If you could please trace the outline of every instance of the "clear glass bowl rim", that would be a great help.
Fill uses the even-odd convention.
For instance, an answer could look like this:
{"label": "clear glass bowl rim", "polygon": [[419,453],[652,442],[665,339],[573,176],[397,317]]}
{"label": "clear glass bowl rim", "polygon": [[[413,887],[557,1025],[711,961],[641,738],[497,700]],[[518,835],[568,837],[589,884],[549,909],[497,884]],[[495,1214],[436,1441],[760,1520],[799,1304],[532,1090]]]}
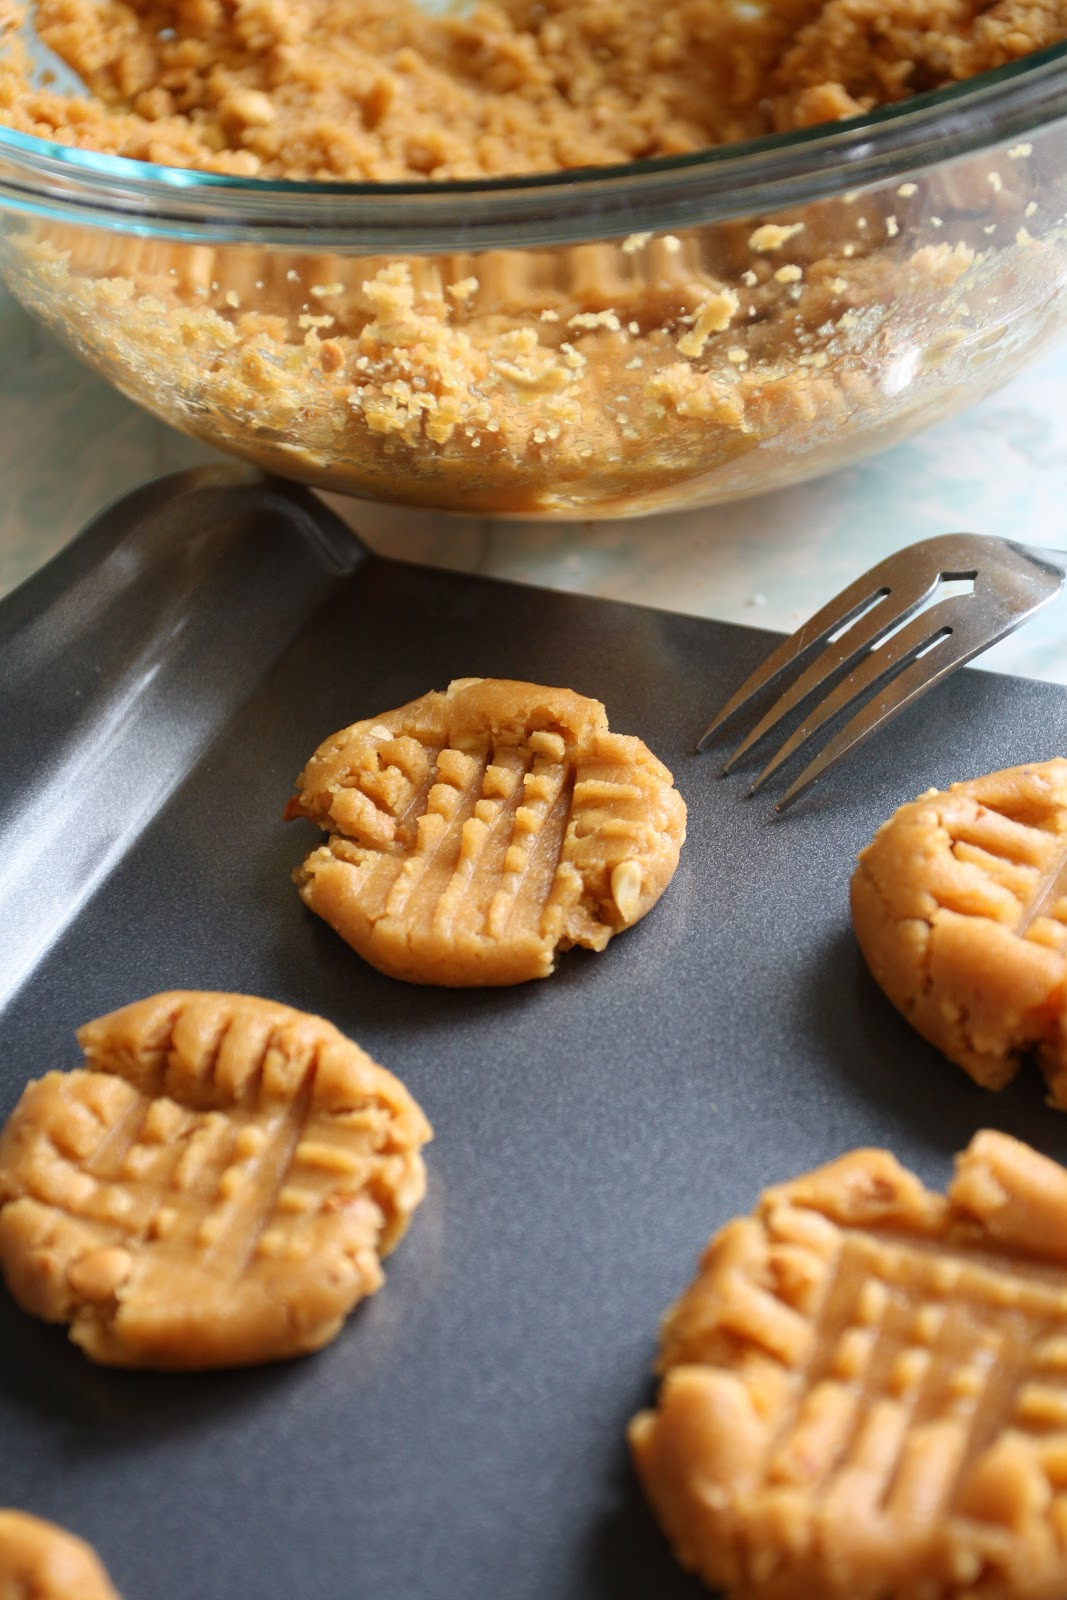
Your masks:
{"label": "clear glass bowl rim", "polygon": [[1024,137],[1067,117],[1067,40],[985,74],[847,120],[675,157],[513,178],[388,184],[321,182],[244,178],[155,165],[49,142],[0,125],[0,209],[156,238],[203,243],[253,243],[261,247],[417,254],[498,248],[546,247],[670,231],[794,209],[812,201],[911,174]]}

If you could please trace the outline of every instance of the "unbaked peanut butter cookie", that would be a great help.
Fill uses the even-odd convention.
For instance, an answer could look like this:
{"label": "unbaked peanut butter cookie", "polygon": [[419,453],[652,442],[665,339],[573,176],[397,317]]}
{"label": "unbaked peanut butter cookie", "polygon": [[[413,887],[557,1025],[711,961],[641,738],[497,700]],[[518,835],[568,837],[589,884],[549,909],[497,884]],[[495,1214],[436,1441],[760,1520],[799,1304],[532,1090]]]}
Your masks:
{"label": "unbaked peanut butter cookie", "polygon": [[930,792],[901,807],[860,854],[851,885],[851,913],[857,939],[874,979],[917,1031],[986,1088],[1000,1089],[1012,1080],[1025,1058],[1035,1057],[1048,1082],[1051,1104],[1067,1110],[1067,760],[1061,759],[1008,769]]}
{"label": "unbaked peanut butter cookie", "polygon": [[318,1349],[337,1334],[349,1310],[384,1281],[379,1259],[396,1245],[425,1190],[421,1148],[432,1132],[404,1086],[328,1022],[270,1001],[232,994],[175,991],[148,998],[85,1025],[77,1033],[87,1061],[84,1070],[52,1072],[28,1085],[0,1136],[0,1266],[12,1295],[26,1311],[70,1326],[70,1336],[92,1359],[107,1365],[169,1369],[207,1368],[270,1361]]}
{"label": "unbaked peanut butter cookie", "polygon": [[642,1484],[682,1564],[736,1600],[1056,1600],[1067,1590],[1067,1171],[1022,1143],[988,1130],[977,1135],[958,1161],[947,1195],[934,1194],[884,1150],[860,1150],[763,1194],[752,1217],[733,1220],[710,1242],[697,1277],[663,1322],[658,1407],[633,1419],[629,1438]]}
{"label": "unbaked peanut butter cookie", "polygon": [[17,1510],[0,1509],[0,1600],[120,1600],[96,1554],[87,1543],[52,1523]]}
{"label": "unbaked peanut butter cookie", "polygon": [[571,691],[505,680],[464,679],[373,719],[358,722],[323,742],[300,775],[286,817],[307,817],[329,832],[329,841],[310,855],[295,876],[304,901],[373,966],[392,976],[414,982],[459,986],[512,984],[552,973],[556,952],[577,945],[602,951],[612,936],[640,919],[663,893],[676,868],[685,834],[686,807],[667,769],[638,738],[611,733],[603,705]]}

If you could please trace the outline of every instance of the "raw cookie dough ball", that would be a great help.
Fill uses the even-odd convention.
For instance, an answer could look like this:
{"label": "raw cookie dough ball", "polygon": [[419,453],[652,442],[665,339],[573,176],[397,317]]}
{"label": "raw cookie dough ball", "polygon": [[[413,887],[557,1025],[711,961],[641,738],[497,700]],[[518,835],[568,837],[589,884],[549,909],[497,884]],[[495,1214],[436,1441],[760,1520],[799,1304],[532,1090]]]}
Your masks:
{"label": "raw cookie dough ball", "polygon": [[430,1136],[429,1124],[403,1085],[325,1020],[265,1000],[231,994],[172,992],[140,1001],[79,1029],[87,1069],[48,1075],[28,1085],[0,1136],[0,1265],[12,1295],[24,1309],[49,1321],[70,1323],[70,1336],[92,1359],[107,1365],[169,1369],[209,1368],[270,1361],[318,1349],[335,1336],[352,1306],[383,1283],[380,1260],[400,1239],[426,1187],[420,1147]]}
{"label": "raw cookie dough ball", "polygon": [[52,1523],[17,1510],[0,1509],[0,1600],[120,1600],[96,1554],[87,1543]]}
{"label": "raw cookie dough ball", "polygon": [[763,1194],[752,1217],[730,1222],[706,1249],[697,1277],[664,1320],[659,1368],[663,1380],[656,1409],[638,1414],[629,1428],[635,1464],[652,1505],[682,1564],[734,1600],[1047,1600],[1067,1594],[1067,1387],[1067,1171],[1025,1145],[996,1132],[980,1132],[960,1157],[946,1197],[930,1191],[884,1150],[860,1150]]}
{"label": "raw cookie dough ball", "polygon": [[329,843],[312,852],[296,875],[302,899],[372,965],[388,975],[414,982],[459,986],[511,984],[551,974],[556,952],[579,944],[598,951],[651,908],[674,874],[685,833],[686,808],[667,769],[638,738],[610,733],[603,705],[571,691],[504,680],[463,679],[371,720],[358,722],[322,743],[301,774],[285,815],[310,818],[330,833]]}
{"label": "raw cookie dough ball", "polygon": [[1009,769],[928,793],[901,807],[860,854],[851,885],[851,912],[857,939],[872,973],[891,1001],[922,1035],[985,1087],[998,1090],[1012,1080],[1026,1056],[1035,1056],[1048,1081],[1052,1105],[1067,1107],[1067,762],[1060,759]]}

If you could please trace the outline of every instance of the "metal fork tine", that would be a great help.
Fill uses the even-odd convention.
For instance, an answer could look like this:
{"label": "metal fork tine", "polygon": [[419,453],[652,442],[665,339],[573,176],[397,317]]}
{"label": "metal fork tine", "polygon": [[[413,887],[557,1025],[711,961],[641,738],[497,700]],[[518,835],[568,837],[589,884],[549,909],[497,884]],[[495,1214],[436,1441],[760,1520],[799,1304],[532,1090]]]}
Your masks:
{"label": "metal fork tine", "polygon": [[839,677],[863,657],[881,640],[895,628],[906,622],[922,605],[931,590],[927,589],[924,593],[904,603],[889,593],[869,610],[862,613],[852,627],[826,647],[780,696],[740,743],[723,764],[721,771],[725,775],[756,745],[786,717],[814,694]]}
{"label": "metal fork tine", "polygon": [[953,621],[959,617],[960,607],[949,599],[932,606],[899,630],[879,649],[868,654],[813,708],[802,724],[782,744],[750,786],[750,793],[754,793],[786,762],[806,746],[824,726],[853,705],[865,700],[882,684],[893,678],[914,659],[933,646],[940,636],[954,634]]}
{"label": "metal fork tine", "polygon": [[[952,672],[1005,637],[1058,596],[1059,586],[1017,613],[1002,612],[991,627],[989,614],[975,604],[975,595],[951,597],[930,608],[861,666],[860,670],[841,683],[818,713],[819,727],[888,678],[883,693],[864,702],[853,716],[828,742],[818,755],[805,767],[775,805],[781,813],[844,756]],[[920,634],[932,642],[939,634],[943,638],[933,662],[927,660]],[[781,751],[759,778],[753,789],[788,756]],[[879,657],[892,650],[895,662],[879,664]],[[798,740],[790,754],[807,742],[808,735]],[[864,675],[870,680],[865,684],[856,682]],[[907,635],[915,635],[909,645]]]}
{"label": "metal fork tine", "polygon": [[[787,680],[785,689],[726,762],[724,773],[790,713],[800,712],[818,692],[822,697],[751,785],[754,792],[823,729],[853,712],[818,756],[807,765],[777,804],[781,811],[858,744],[955,669],[1012,632],[1059,595],[1067,579],[1067,551],[1031,547],[1010,540],[960,533],[937,536],[899,550],[858,578],[777,648],[737,691],[699,737],[698,750],[761,695]],[[936,598],[941,584],[970,579],[970,591]]]}
{"label": "metal fork tine", "polygon": [[940,669],[931,674],[921,658],[913,658],[890,684],[885,694],[860,709],[801,772],[776,803],[775,810],[782,813],[845,756],[932,687],[940,679],[971,658],[976,652],[972,650],[956,654],[950,645]]}
{"label": "metal fork tine", "polygon": [[905,593],[892,617],[886,612],[885,632],[924,603],[939,583],[940,572],[933,567],[923,575],[921,592],[916,586],[914,564],[906,561],[907,551],[896,551],[859,577],[824,606],[792,635],[780,644],[740,687],[704,730],[697,742],[698,751],[740,713],[762,692],[771,688],[786,672],[804,667],[832,635],[856,622],[870,608],[876,609],[904,584]]}

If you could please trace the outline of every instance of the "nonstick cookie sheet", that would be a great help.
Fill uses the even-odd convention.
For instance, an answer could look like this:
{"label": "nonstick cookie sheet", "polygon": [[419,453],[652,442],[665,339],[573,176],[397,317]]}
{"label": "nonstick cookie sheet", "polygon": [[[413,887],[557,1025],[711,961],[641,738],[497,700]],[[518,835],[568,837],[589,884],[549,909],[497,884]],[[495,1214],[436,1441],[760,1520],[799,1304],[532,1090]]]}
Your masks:
{"label": "nonstick cookie sheet", "polygon": [[[29,1076],[79,1063],[73,1030],[84,1020],[164,987],[232,989],[271,997],[327,1017],[405,1081],[433,1122],[428,1196],[388,1267],[386,1284],[321,1355],[261,1370],[167,1376],[104,1370],[0,1296],[0,1502],[52,1518],[94,1542],[126,1600],[670,1600],[703,1592],[677,1568],[639,1494],[623,1440],[627,1418],[650,1398],[659,1315],[689,1280],[705,1239],[765,1187],[860,1144],[884,1145],[937,1188],[975,1129],[995,1125],[1067,1159],[1067,1118],[1044,1107],[1036,1075],[992,1097],[914,1036],[869,980],[850,933],[846,890],[856,852],[894,807],[930,786],[1067,750],[1067,690],[968,670],[909,712],[780,819],[768,793],[746,800],[744,774],[719,780],[715,752],[692,753],[698,731],[773,642],[757,630],[388,561],[371,555],[307,492],[228,468],[163,479],[113,508],[0,607],[0,1112],[6,1116]],[[505,990],[448,991],[404,986],[368,968],[300,903],[290,875],[317,836],[311,825],[280,820],[294,777],[323,736],[456,678],[480,674],[562,684],[604,701],[614,730],[640,735],[671,769],[689,807],[689,835],[674,882],[655,909],[599,956],[569,952],[552,978]]]}

